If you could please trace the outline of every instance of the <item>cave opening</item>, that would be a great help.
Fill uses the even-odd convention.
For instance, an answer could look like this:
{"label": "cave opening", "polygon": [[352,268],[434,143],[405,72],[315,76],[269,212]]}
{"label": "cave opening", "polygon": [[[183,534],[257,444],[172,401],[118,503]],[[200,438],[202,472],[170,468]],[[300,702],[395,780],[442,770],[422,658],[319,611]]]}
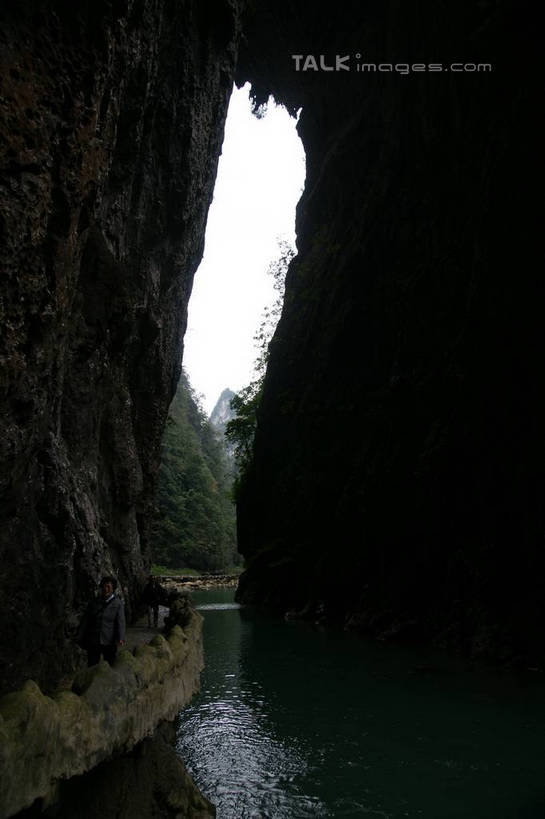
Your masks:
{"label": "cave opening", "polygon": [[[256,414],[267,363],[269,343],[282,309],[285,273],[295,250],[295,211],[305,180],[305,155],[296,128],[298,120],[270,98],[267,104],[253,112],[248,83],[241,88],[234,87],[229,106],[213,198],[208,217],[203,258],[195,277],[188,309],[188,324],[184,341],[183,372],[170,409],[170,422],[165,429],[158,487],[158,514],[153,541],[153,560],[159,574],[163,569],[202,573],[217,572],[236,572],[240,569],[233,498],[237,479],[244,473],[250,457],[256,422]],[[233,438],[227,426],[232,421],[237,424],[243,419]]]}
{"label": "cave opening", "polygon": [[204,256],[195,276],[189,307],[188,326],[184,342],[184,367],[208,414],[212,411],[221,392],[228,387],[237,392],[252,380],[256,355],[254,339],[264,312],[271,309],[276,297],[273,279],[268,273],[270,267],[281,255],[283,246],[295,247],[295,208],[303,189],[305,176],[305,158],[302,143],[296,131],[297,120],[271,98],[265,108],[253,114],[248,82],[243,88],[233,88],[225,128],[225,134],[206,231]]}

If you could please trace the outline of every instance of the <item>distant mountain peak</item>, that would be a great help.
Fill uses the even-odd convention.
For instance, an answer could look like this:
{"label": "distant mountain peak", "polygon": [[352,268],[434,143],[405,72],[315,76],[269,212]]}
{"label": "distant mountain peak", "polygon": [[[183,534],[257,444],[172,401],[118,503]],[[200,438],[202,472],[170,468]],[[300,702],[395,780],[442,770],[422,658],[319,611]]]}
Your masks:
{"label": "distant mountain peak", "polygon": [[235,394],[231,389],[227,388],[222,391],[210,416],[210,422],[216,429],[222,433],[224,433],[226,424],[233,418],[234,414],[231,408],[230,403]]}

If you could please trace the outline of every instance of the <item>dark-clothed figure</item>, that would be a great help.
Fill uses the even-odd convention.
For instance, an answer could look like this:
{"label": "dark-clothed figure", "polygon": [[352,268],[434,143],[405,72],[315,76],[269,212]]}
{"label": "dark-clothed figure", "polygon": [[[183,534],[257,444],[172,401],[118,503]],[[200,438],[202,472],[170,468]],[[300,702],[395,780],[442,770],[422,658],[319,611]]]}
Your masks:
{"label": "dark-clothed figure", "polygon": [[142,600],[147,606],[148,627],[151,627],[153,618],[153,624],[156,629],[158,625],[158,616],[160,597],[160,590],[156,580],[150,575],[146,586],[143,591]]}
{"label": "dark-clothed figure", "polygon": [[112,576],[102,577],[100,584],[100,596],[89,603],[80,627],[78,637],[78,644],[87,650],[88,658],[88,667],[97,664],[102,656],[110,665],[114,662],[118,646],[123,645],[125,638],[125,618],[123,601],[116,597],[114,593],[118,583]]}

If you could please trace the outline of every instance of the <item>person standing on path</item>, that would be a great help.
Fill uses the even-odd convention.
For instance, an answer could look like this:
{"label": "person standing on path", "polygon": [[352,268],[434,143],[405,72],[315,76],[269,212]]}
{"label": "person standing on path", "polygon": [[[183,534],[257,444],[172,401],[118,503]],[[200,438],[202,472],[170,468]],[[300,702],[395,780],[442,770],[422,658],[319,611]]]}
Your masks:
{"label": "person standing on path", "polygon": [[118,584],[113,576],[104,576],[100,583],[100,596],[90,601],[82,621],[78,634],[78,644],[87,651],[89,667],[97,664],[102,656],[111,666],[114,662],[118,646],[123,646],[125,639],[125,618],[123,601],[114,595]]}
{"label": "person standing on path", "polygon": [[160,590],[157,582],[154,577],[150,575],[146,586],[144,589],[142,596],[142,601],[147,605],[147,611],[148,627],[151,628],[152,624],[152,616],[153,618],[153,625],[156,629],[158,626],[158,619],[160,596]]}

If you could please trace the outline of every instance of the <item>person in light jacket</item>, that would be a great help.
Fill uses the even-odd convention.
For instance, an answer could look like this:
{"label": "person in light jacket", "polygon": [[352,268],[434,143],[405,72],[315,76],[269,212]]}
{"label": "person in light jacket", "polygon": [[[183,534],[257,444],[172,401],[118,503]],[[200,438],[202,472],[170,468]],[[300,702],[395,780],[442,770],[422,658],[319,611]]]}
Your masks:
{"label": "person in light jacket", "polygon": [[100,596],[90,601],[81,623],[78,635],[78,644],[87,651],[88,659],[88,667],[97,664],[102,656],[111,666],[114,662],[118,646],[124,645],[125,636],[125,618],[123,601],[114,595],[118,583],[113,576],[104,576],[100,583]]}

